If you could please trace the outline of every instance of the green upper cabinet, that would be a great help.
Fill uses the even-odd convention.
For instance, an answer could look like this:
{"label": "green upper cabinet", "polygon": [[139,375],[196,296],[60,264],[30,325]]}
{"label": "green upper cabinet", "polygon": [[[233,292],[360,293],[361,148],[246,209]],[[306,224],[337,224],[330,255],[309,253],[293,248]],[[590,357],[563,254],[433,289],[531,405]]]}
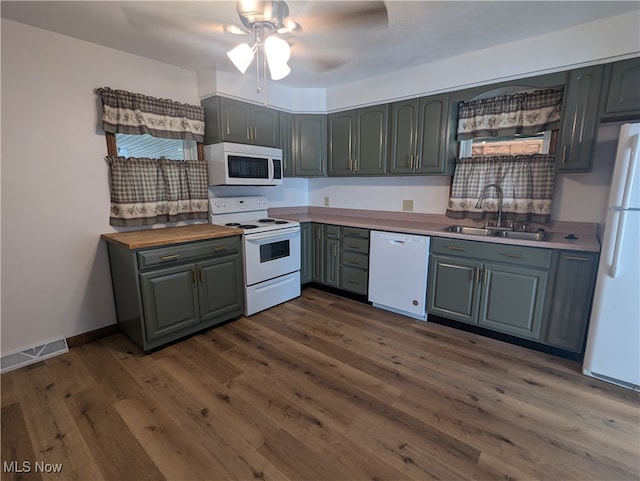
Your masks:
{"label": "green upper cabinet", "polygon": [[597,131],[599,120],[598,109],[604,69],[603,65],[599,65],[579,69],[568,72],[564,92],[562,120],[556,152],[556,167],[558,172],[589,172],[592,168],[592,156],[597,138]]}
{"label": "green upper cabinet", "polygon": [[280,147],[279,122],[279,112],[269,108],[222,97],[217,96],[202,100],[202,105],[205,109],[205,144],[209,144],[221,142],[231,142],[247,144],[253,144],[274,147]]}
{"label": "green upper cabinet", "polygon": [[282,149],[283,157],[283,175],[286,177],[291,177],[295,175],[293,157],[293,114],[286,112],[279,112],[279,127],[280,143],[279,147]]}
{"label": "green upper cabinet", "polygon": [[391,104],[389,145],[390,155],[390,162],[389,173],[405,175],[414,174],[440,174],[447,173],[447,149],[449,106],[449,94],[443,94],[398,102]]}
{"label": "green upper cabinet", "polygon": [[336,176],[359,175],[384,175],[386,169],[388,108],[387,104],[383,104],[360,109],[330,114],[328,118],[328,143],[329,175]]}
{"label": "green upper cabinet", "polygon": [[328,153],[329,175],[339,176],[350,175],[354,173],[353,167],[355,156],[355,147],[356,115],[355,110],[348,111],[329,114],[327,119],[328,129]]}
{"label": "green upper cabinet", "polygon": [[294,114],[294,136],[293,147],[294,171],[296,176],[326,176],[327,126],[327,115],[321,114]]}
{"label": "green upper cabinet", "polygon": [[606,84],[602,117],[608,119],[610,118],[633,119],[640,117],[640,57],[630,59],[613,63],[606,66],[605,74]]}

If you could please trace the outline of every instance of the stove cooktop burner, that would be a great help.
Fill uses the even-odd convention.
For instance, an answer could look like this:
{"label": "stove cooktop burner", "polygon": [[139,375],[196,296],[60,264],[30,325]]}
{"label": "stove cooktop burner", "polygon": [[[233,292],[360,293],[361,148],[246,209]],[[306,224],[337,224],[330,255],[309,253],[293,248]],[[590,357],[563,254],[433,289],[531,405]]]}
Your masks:
{"label": "stove cooktop burner", "polygon": [[257,225],[249,224],[241,224],[243,225],[238,225],[238,228],[245,229],[254,229],[259,227]]}
{"label": "stove cooktop burner", "polygon": [[269,223],[276,222],[275,219],[265,218],[263,219],[258,220],[258,222],[263,223]]}
{"label": "stove cooktop burner", "polygon": [[276,220],[275,223],[278,224],[288,224],[289,222],[290,221],[282,220]]}
{"label": "stove cooktop burner", "polygon": [[242,224],[235,222],[229,222],[231,223],[226,223],[225,226],[236,227],[240,226]]}

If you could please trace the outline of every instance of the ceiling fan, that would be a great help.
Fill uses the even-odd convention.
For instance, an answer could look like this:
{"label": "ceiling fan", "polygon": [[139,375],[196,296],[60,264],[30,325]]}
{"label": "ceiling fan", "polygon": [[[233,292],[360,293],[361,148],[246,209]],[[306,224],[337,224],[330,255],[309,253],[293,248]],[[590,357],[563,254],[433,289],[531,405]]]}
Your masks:
{"label": "ceiling fan", "polygon": [[[229,33],[253,33],[254,39],[253,44],[243,43],[228,51],[227,55],[238,69],[244,74],[254,58],[258,56],[256,64],[259,76],[260,51],[262,47],[264,74],[267,64],[272,80],[278,80],[287,76],[291,70],[288,63],[291,53],[290,45],[283,37],[291,36],[306,30],[301,24],[289,17],[289,8],[285,0],[239,0],[236,5],[236,10],[243,28],[233,25],[228,25],[223,29]],[[303,3],[321,5],[325,8],[324,14],[316,12],[304,22],[310,29],[321,27],[354,29],[359,26],[372,26],[387,22],[387,11],[383,1],[368,1],[346,2],[336,1],[332,2],[300,2]]]}

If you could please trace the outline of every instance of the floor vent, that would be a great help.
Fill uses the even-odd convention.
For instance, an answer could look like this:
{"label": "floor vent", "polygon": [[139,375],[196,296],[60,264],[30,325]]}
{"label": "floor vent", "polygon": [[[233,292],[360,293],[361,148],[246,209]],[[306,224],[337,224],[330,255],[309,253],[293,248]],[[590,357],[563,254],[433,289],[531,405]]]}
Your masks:
{"label": "floor vent", "polygon": [[4,373],[31,364],[68,352],[68,347],[65,339],[53,341],[15,353],[6,355],[0,358],[0,373]]}

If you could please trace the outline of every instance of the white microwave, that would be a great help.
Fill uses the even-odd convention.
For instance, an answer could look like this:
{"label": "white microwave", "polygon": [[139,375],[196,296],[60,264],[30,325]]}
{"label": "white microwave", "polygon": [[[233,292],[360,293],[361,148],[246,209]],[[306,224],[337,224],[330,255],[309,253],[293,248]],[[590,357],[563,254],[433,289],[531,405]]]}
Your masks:
{"label": "white microwave", "polygon": [[204,156],[208,166],[209,185],[277,185],[282,184],[283,175],[282,166],[282,150],[277,148],[224,142],[204,146]]}

